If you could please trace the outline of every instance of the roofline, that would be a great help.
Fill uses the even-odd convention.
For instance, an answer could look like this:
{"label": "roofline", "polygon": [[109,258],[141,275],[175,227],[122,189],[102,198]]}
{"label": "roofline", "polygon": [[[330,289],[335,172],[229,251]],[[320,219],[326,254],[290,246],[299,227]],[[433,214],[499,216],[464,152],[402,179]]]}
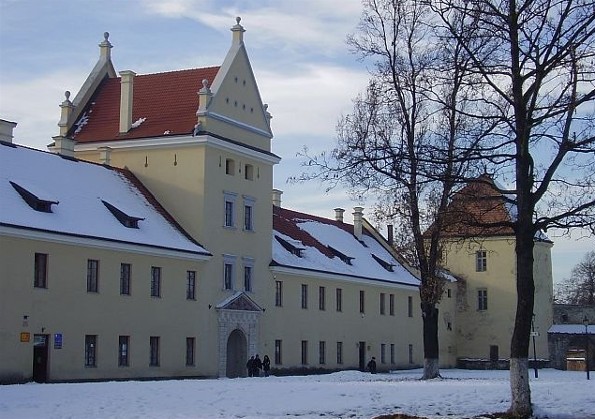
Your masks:
{"label": "roofline", "polygon": [[104,249],[117,250],[162,257],[169,257],[181,259],[196,260],[206,261],[213,257],[211,253],[172,248],[172,247],[136,243],[127,241],[107,238],[103,238],[80,234],[54,231],[0,222],[0,236],[8,236],[26,239],[31,239],[54,242],[58,244],[79,245]]}
{"label": "roofline", "polygon": [[[471,235],[455,234],[441,235],[441,239],[446,240],[455,240],[453,241],[476,239],[494,239],[499,238],[503,239],[516,240],[516,236],[514,234],[506,233],[501,233],[499,234],[487,234]],[[542,239],[538,237],[534,237],[534,242],[539,243],[544,243],[552,245],[555,243],[550,239]],[[427,240],[430,238],[425,238],[423,239]]]}
{"label": "roofline", "polygon": [[321,277],[325,279],[331,279],[356,283],[371,283],[379,282],[386,286],[391,286],[391,288],[412,289],[418,290],[420,285],[392,281],[376,278],[372,278],[354,275],[337,273],[332,273],[315,269],[307,268],[298,268],[277,263],[273,260],[269,266],[269,267],[272,272],[283,273],[298,276],[307,276],[311,277],[311,273],[317,273]]}
{"label": "roofline", "polygon": [[101,147],[109,147],[113,149],[125,149],[134,148],[138,149],[149,148],[170,148],[182,146],[192,146],[209,144],[217,148],[231,150],[235,152],[239,152],[255,159],[264,161],[273,164],[277,164],[281,161],[280,157],[271,152],[246,145],[225,137],[205,131],[200,131],[196,137],[189,134],[174,136],[155,137],[120,140],[111,140],[92,142],[75,143],[75,152],[94,151]]}

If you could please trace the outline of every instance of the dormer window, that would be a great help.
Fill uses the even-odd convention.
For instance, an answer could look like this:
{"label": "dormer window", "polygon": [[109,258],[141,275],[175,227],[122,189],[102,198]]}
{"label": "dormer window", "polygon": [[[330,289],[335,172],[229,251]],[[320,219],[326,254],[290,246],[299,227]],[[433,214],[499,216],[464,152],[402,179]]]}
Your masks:
{"label": "dormer window", "polygon": [[296,256],[301,258],[302,257],[302,253],[305,248],[301,247],[298,246],[298,242],[294,240],[294,244],[276,235],[275,236],[276,240],[288,251]]}
{"label": "dormer window", "polygon": [[340,258],[343,262],[349,265],[352,265],[351,261],[355,258],[351,257],[350,257],[344,254],[331,246],[327,246],[328,250],[335,256]]}
{"label": "dormer window", "polygon": [[394,270],[394,265],[387,262],[378,257],[374,254],[372,254],[373,259],[378,263],[386,270],[390,272],[393,272]]}
{"label": "dormer window", "polygon": [[127,214],[113,205],[106,201],[102,200],[102,202],[106,207],[119,222],[123,225],[128,228],[134,228],[139,229],[138,221],[144,220],[144,218],[132,216]]}
{"label": "dormer window", "polygon": [[51,205],[60,203],[53,200],[41,198],[40,194],[36,194],[26,189],[20,185],[12,181],[9,181],[13,187],[20,195],[27,204],[34,210],[39,212],[52,213]]}

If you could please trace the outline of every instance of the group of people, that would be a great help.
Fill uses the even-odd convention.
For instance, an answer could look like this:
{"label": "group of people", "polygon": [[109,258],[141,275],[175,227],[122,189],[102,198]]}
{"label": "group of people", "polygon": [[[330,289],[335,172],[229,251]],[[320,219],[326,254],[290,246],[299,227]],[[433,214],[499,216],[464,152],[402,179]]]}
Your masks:
{"label": "group of people", "polygon": [[264,372],[264,376],[267,377],[269,376],[270,366],[270,360],[268,355],[264,355],[263,360],[260,359],[258,354],[254,355],[248,361],[246,365],[248,372],[248,377],[259,377],[261,368]]}

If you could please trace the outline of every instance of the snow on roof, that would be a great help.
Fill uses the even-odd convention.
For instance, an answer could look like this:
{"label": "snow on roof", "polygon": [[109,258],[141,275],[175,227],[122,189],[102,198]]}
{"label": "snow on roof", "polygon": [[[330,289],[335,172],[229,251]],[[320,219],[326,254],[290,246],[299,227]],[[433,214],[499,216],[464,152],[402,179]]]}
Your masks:
{"label": "snow on roof", "polygon": [[[208,251],[189,238],[132,174],[127,171],[86,162],[12,144],[0,143],[0,224],[43,231],[159,247],[193,253],[209,255]],[[51,212],[37,211],[30,207],[10,183],[12,181],[40,197],[50,197],[58,203],[51,206]],[[139,219],[137,228],[126,228],[101,201],[105,201]]]}
{"label": "snow on roof", "polygon": [[[552,325],[548,331],[548,333],[555,334],[585,334],[585,326],[582,324],[556,324]],[[595,325],[588,325],[588,334],[595,334]]]}
{"label": "snow on roof", "polygon": [[[327,273],[336,274],[409,285],[418,286],[420,281],[390,254],[385,247],[369,234],[363,234],[361,242],[354,237],[352,225],[296,212],[278,207],[274,207],[273,235],[293,244],[298,243],[303,250],[299,251],[299,256],[285,247],[273,237],[273,264],[292,268],[319,271]],[[338,257],[335,251],[342,253],[346,258]],[[381,259],[384,263],[377,262],[376,258]]]}

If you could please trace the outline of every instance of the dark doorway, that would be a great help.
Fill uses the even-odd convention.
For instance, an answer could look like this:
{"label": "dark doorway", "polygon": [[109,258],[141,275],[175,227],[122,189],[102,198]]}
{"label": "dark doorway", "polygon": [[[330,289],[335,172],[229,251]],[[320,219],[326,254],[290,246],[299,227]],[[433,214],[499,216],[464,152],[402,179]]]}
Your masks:
{"label": "dark doorway", "polygon": [[359,350],[359,367],[360,371],[365,371],[366,365],[366,342],[364,341],[360,341],[358,346]]}
{"label": "dark doorway", "polygon": [[493,362],[497,362],[499,359],[499,347],[496,345],[490,345],[490,361]]}
{"label": "dark doorway", "polygon": [[35,334],[34,337],[33,369],[33,381],[40,383],[45,383],[48,379],[48,364],[49,342],[49,336],[44,334]]}
{"label": "dark doorway", "polygon": [[246,376],[247,371],[245,366],[247,361],[247,341],[243,332],[236,328],[230,335],[227,342],[227,349],[226,376],[230,378],[242,377]]}

